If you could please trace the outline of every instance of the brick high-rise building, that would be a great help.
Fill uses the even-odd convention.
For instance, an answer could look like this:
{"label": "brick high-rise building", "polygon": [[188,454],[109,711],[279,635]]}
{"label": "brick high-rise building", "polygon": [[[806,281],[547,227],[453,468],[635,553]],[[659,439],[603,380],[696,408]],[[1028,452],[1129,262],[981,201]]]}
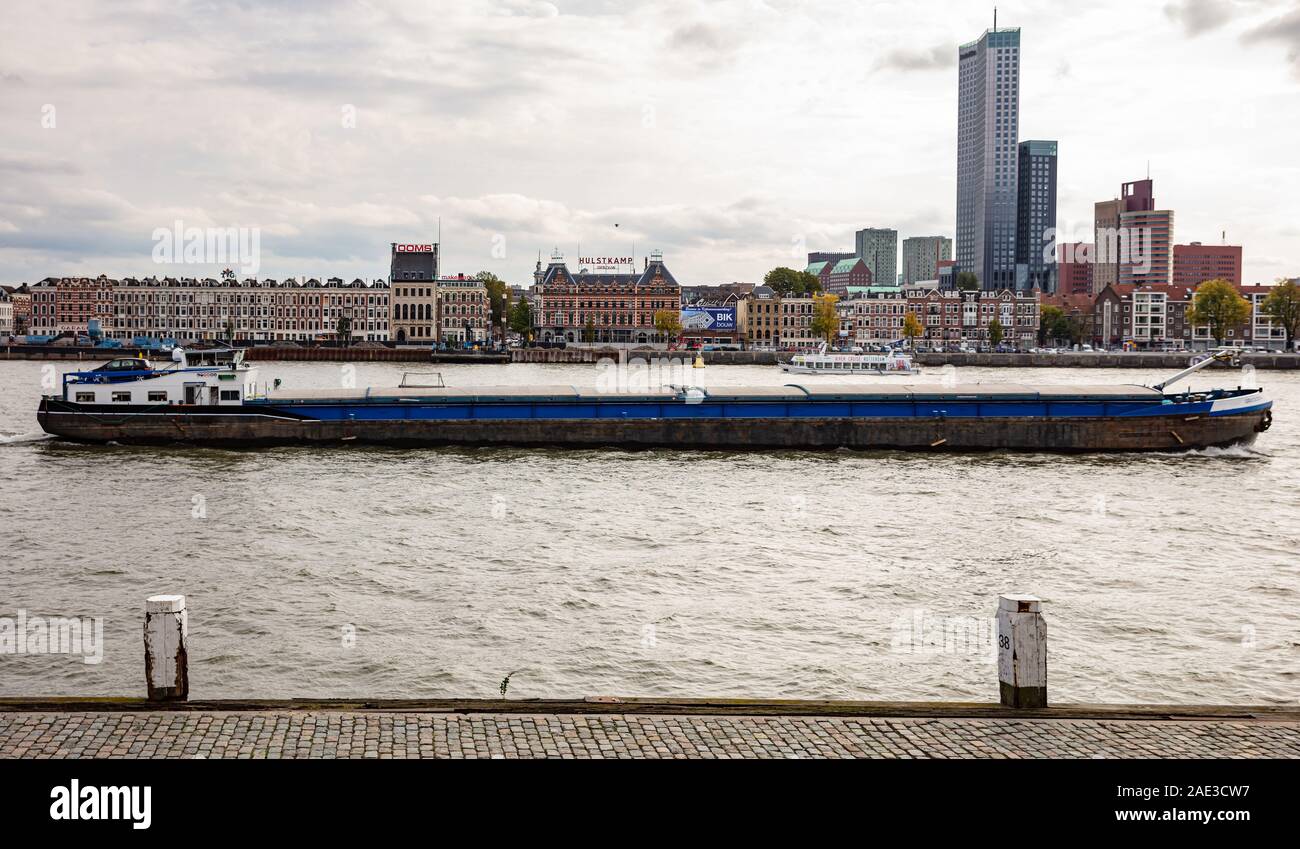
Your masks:
{"label": "brick high-rise building", "polygon": [[1204,245],[1199,242],[1173,246],[1173,284],[1193,289],[1205,280],[1224,279],[1236,286],[1242,285],[1242,247],[1226,245]]}
{"label": "brick high-rise building", "polygon": [[1120,199],[1097,204],[1095,249],[1098,266],[1094,271],[1094,286],[1099,290],[1108,285],[1136,286],[1172,284],[1174,221],[1174,211],[1156,209],[1152,180],[1148,178],[1122,184]]}
{"label": "brick high-rise building", "polygon": [[996,29],[985,32],[978,40],[958,47],[959,71],[956,231],[956,262],[960,270],[973,272],[985,290],[999,290],[1014,287],[1016,247],[1020,29]]}
{"label": "brick high-rise building", "polygon": [[1126,235],[1128,255],[1126,259],[1123,255],[1119,264],[1119,285],[1170,285],[1172,281],[1172,250],[1174,235],[1174,214],[1172,210],[1152,210],[1123,211],[1120,216],[1121,232]]}
{"label": "brick high-rise building", "polygon": [[1093,295],[1094,273],[1096,266],[1093,262],[1094,246],[1088,243],[1059,243],[1057,247],[1057,293],[1064,295]]}
{"label": "brick high-rise building", "polygon": [[1117,199],[1095,203],[1094,207],[1093,278],[1093,295],[1098,294],[1108,286],[1114,286],[1118,281],[1118,235],[1120,224],[1121,201]]}

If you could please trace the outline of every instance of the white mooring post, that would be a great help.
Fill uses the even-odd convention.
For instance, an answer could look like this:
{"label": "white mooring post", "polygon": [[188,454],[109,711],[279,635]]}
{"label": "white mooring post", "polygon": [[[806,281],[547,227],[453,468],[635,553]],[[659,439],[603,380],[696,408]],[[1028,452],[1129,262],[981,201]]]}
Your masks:
{"label": "white mooring post", "polygon": [[1046,624],[1041,612],[1041,598],[1029,595],[999,595],[997,622],[998,663],[1001,705],[1025,709],[1047,707],[1047,667]]}
{"label": "white mooring post", "polygon": [[156,595],[147,599],[144,629],[145,649],[145,665],[149,701],[185,701],[188,695],[187,641],[188,631],[184,595]]}

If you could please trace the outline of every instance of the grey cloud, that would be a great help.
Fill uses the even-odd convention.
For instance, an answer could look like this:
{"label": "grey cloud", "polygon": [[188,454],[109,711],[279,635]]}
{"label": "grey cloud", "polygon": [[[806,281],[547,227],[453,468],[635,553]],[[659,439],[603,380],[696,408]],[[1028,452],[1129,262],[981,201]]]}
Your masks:
{"label": "grey cloud", "polygon": [[536,81],[515,77],[510,79],[492,78],[480,81],[442,82],[414,77],[399,77],[382,73],[370,73],[356,68],[343,72],[302,69],[268,69],[240,71],[212,80],[216,84],[257,89],[271,89],[325,99],[332,104],[341,99],[364,99],[367,105],[390,103],[399,99],[416,100],[425,107],[462,115],[499,108],[504,99],[530,96],[543,91]]}
{"label": "grey cloud", "polygon": [[0,172],[5,173],[70,175],[82,174],[83,170],[73,162],[35,155],[0,152]]}
{"label": "grey cloud", "polygon": [[1165,5],[1164,14],[1171,20],[1182,25],[1188,35],[1194,37],[1218,28],[1229,21],[1232,16],[1232,4],[1226,0],[1182,0]]}
{"label": "grey cloud", "polygon": [[1298,75],[1300,73],[1300,8],[1272,20],[1247,32],[1243,38],[1246,43],[1272,42],[1281,43],[1288,48],[1288,58],[1293,64]]}
{"label": "grey cloud", "polygon": [[919,71],[938,70],[955,67],[957,59],[957,51],[955,45],[945,43],[928,49],[913,49],[901,48],[889,51],[876,63],[876,70],[887,69],[906,71]]}
{"label": "grey cloud", "polygon": [[704,23],[695,23],[676,28],[669,36],[668,43],[675,48],[691,50],[716,50],[726,46],[722,33],[716,28]]}

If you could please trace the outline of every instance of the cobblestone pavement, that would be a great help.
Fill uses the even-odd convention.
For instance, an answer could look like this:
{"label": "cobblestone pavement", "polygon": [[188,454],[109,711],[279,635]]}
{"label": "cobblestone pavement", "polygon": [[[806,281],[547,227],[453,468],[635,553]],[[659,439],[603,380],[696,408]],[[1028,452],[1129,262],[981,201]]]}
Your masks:
{"label": "cobblestone pavement", "polygon": [[499,714],[303,711],[55,712],[0,712],[0,758],[111,757],[115,758],[196,757],[231,758],[486,758],[809,758],[880,757],[884,758],[1175,757],[1300,757],[1300,722],[1051,719],[861,718],[790,716]]}

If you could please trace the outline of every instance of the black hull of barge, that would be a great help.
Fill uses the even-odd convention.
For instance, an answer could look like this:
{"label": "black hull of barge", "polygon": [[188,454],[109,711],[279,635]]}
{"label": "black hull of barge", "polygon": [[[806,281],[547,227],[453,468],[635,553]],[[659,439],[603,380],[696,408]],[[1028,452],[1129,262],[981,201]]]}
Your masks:
{"label": "black hull of barge", "polygon": [[56,409],[44,401],[37,416],[43,428],[51,434],[77,442],[137,445],[179,444],[234,448],[294,445],[363,444],[409,447],[457,445],[584,448],[611,447],[626,449],[666,448],[739,451],[794,449],[879,449],[937,451],[1132,452],[1185,450],[1250,443],[1270,423],[1268,410],[1226,415],[1076,418],[823,418],[575,419],[327,421],[259,413],[134,415],[128,412],[94,413]]}

